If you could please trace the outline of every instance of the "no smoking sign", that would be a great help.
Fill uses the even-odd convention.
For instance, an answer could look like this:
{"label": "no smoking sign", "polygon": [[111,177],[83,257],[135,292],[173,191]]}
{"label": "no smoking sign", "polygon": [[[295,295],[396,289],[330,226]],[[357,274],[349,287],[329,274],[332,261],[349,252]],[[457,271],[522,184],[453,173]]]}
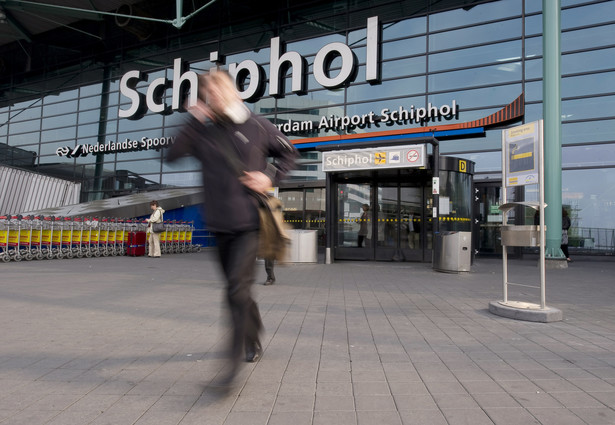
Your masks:
{"label": "no smoking sign", "polygon": [[414,149],[408,151],[406,156],[408,161],[409,162],[413,163],[419,160],[420,156],[418,151]]}

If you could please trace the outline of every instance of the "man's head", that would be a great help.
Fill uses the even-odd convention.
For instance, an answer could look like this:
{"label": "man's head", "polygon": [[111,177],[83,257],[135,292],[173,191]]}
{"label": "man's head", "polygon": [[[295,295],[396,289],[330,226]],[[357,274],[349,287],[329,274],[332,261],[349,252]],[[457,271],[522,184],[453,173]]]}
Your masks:
{"label": "man's head", "polygon": [[236,89],[234,82],[228,73],[224,71],[218,70],[212,73],[204,74],[199,75],[199,98],[207,104],[214,114],[220,117],[224,117],[229,116],[229,111],[243,103]]}
{"label": "man's head", "polygon": [[157,209],[159,205],[158,202],[159,201],[154,200],[150,202],[150,208],[153,210]]}

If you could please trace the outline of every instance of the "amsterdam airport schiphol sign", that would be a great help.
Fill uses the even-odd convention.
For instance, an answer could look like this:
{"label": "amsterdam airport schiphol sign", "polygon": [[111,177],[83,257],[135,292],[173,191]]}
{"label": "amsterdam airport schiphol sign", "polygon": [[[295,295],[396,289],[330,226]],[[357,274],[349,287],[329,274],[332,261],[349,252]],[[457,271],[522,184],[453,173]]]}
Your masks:
{"label": "amsterdam airport schiphol sign", "polygon": [[391,168],[416,168],[425,167],[426,163],[426,154],[425,145],[405,145],[385,148],[378,148],[346,150],[323,152],[323,171],[327,172],[360,170]]}

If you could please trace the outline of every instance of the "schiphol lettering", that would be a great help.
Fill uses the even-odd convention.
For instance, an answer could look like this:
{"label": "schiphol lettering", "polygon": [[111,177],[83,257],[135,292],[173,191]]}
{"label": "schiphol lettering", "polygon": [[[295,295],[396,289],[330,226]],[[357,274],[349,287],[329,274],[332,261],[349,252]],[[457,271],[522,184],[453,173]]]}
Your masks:
{"label": "schiphol lettering", "polygon": [[[438,107],[433,106],[430,102],[426,108],[417,108],[412,104],[409,109],[401,106],[394,110],[387,108],[383,108],[378,115],[372,111],[366,114],[356,115],[335,116],[335,115],[321,117],[316,130],[337,131],[345,130],[357,127],[364,127],[378,124],[413,123],[423,124],[428,121],[442,118],[447,119],[451,119],[457,116],[459,107],[456,100],[452,100],[451,104]],[[303,123],[300,129],[294,121],[292,126],[285,124],[277,124],[278,128],[285,133],[302,131],[304,133],[309,126]]]}
{"label": "schiphol lettering", "polygon": [[[173,81],[163,77],[153,80],[148,86],[145,94],[138,91],[137,87],[139,83],[148,81],[148,76],[139,70],[131,70],[124,74],[120,81],[120,93],[131,101],[126,109],[120,108],[118,114],[120,118],[139,119],[148,111],[167,115],[174,111],[183,110],[184,99],[189,92],[188,106],[196,104],[197,98],[198,77],[196,72],[187,70],[187,64],[183,63],[181,58],[175,58],[173,68]],[[357,56],[348,45],[340,42],[333,42],[322,47],[316,54],[313,65],[313,74],[316,81],[324,88],[335,89],[354,81],[358,72],[358,63]],[[278,36],[271,39],[269,70],[269,95],[276,97],[283,97],[282,84],[286,69],[291,69],[291,92],[299,95],[307,93],[307,60],[296,51],[283,51],[283,44]],[[228,64],[229,73],[234,77],[237,87],[244,87],[240,92],[241,99],[248,101],[256,101],[263,96],[266,80],[266,72],[262,66],[251,60],[245,60],[239,63]],[[381,49],[379,20],[377,16],[368,18],[367,23],[365,81],[375,85],[381,80]],[[211,52],[209,59],[215,66],[224,65],[224,57],[217,52]],[[336,76],[332,76],[330,70],[331,62],[337,57],[341,58],[341,66]],[[164,102],[165,92],[172,88],[172,103],[170,107]]]}
{"label": "schiphol lettering", "polygon": [[346,155],[340,154],[336,156],[329,156],[325,157],[325,166],[327,169],[332,168],[339,168],[341,167],[348,168],[360,166],[370,166],[373,162],[373,154],[350,154]]}

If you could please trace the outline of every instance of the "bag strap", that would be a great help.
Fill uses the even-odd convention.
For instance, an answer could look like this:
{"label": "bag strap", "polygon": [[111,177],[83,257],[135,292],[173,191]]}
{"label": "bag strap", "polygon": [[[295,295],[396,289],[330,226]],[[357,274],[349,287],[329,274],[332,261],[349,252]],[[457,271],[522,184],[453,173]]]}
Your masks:
{"label": "bag strap", "polygon": [[[224,158],[234,171],[237,177],[238,178],[242,176],[245,170],[245,163],[241,160],[232,140],[220,141],[223,138],[217,138],[216,143]],[[260,206],[268,207],[268,201],[269,195],[256,192],[246,187],[249,193],[256,198]]]}

